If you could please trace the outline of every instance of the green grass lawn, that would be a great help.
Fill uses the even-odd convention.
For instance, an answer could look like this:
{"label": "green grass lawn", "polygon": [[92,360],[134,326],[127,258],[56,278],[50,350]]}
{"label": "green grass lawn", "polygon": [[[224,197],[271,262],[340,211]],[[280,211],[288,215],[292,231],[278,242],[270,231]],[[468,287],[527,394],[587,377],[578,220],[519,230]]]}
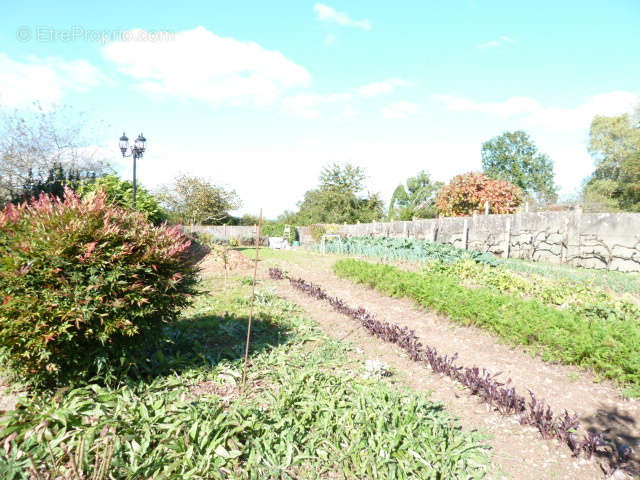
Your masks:
{"label": "green grass lawn", "polygon": [[353,352],[349,344],[329,339],[293,305],[259,285],[247,387],[241,385],[242,361],[247,325],[250,287],[240,279],[233,279],[225,292],[220,279],[211,279],[203,286],[215,292],[202,294],[180,319],[165,325],[162,346],[138,366],[139,379],[126,378],[113,387],[97,383],[22,399],[17,410],[8,413],[0,423],[0,439],[10,451],[0,450],[0,478],[6,480],[39,478],[28,469],[36,464],[40,475],[76,468],[92,474],[103,468],[113,479],[287,479],[344,478],[348,479],[395,478],[471,479],[484,477],[489,467],[487,452],[477,434],[463,432],[439,405],[430,401],[426,395],[412,392],[386,379],[364,379],[364,358]]}
{"label": "green grass lawn", "polygon": [[[322,256],[322,254],[311,250],[301,248],[288,250],[280,249],[264,248],[260,247],[259,258],[263,260],[282,260],[294,263],[300,265],[304,265],[311,259],[315,257]],[[252,260],[255,259],[255,247],[240,247],[235,249]]]}

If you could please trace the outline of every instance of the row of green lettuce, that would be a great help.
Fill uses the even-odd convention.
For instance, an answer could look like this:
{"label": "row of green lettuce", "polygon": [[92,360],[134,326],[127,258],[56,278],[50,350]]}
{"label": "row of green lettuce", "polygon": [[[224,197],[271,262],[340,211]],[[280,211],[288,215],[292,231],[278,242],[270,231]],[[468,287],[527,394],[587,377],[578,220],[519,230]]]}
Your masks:
{"label": "row of green lettuce", "polygon": [[411,298],[419,304],[446,315],[452,320],[462,324],[482,327],[513,343],[530,346],[546,360],[588,367],[603,377],[612,379],[627,387],[627,395],[640,396],[640,352],[637,347],[640,343],[640,322],[616,318],[609,320],[595,319],[584,315],[572,308],[559,309],[538,298],[523,298],[521,294],[514,295],[487,283],[483,286],[467,285],[463,278],[454,276],[444,266],[444,271],[413,272],[389,265],[375,264],[353,259],[345,259],[334,263],[334,270],[338,275],[367,285],[389,295]]}
{"label": "row of green lettuce", "polygon": [[[241,388],[242,360],[247,326],[249,281],[234,282],[232,290],[199,297],[182,319],[164,326],[162,348],[148,359],[149,375],[145,381],[129,382],[117,388],[92,383],[57,395],[40,394],[20,402],[17,409],[0,420],[0,479],[9,480],[40,478],[72,478],[71,469],[82,469],[88,478],[137,479],[244,479],[343,478],[348,479],[483,478],[488,470],[488,457],[478,435],[460,430],[440,405],[420,394],[393,386],[387,379],[365,379],[362,359],[353,360],[350,345],[328,339],[290,303],[259,287],[247,390]],[[35,464],[39,477],[29,470]]]}

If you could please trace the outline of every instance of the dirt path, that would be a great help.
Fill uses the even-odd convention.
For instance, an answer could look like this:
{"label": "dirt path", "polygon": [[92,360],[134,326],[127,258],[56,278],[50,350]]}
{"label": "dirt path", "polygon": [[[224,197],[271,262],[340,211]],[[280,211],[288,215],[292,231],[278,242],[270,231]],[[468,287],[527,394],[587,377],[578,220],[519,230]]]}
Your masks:
{"label": "dirt path", "polygon": [[597,460],[572,459],[570,449],[554,442],[542,440],[535,429],[522,427],[515,417],[501,417],[448,379],[434,374],[428,369],[411,361],[398,349],[370,336],[352,320],[335,312],[326,303],[315,300],[290,287],[287,282],[266,281],[267,267],[273,263],[282,265],[293,275],[321,285],[329,294],[341,297],[351,305],[364,306],[381,320],[409,326],[423,342],[436,348],[440,354],[458,354],[458,365],[483,367],[492,372],[502,372],[501,379],[511,378],[520,394],[531,388],[538,398],[548,400],[556,413],[565,409],[579,413],[583,428],[610,429],[609,436],[632,446],[637,453],[640,436],[640,401],[623,400],[618,389],[608,382],[596,383],[593,375],[577,368],[546,363],[522,349],[507,346],[488,333],[476,328],[458,326],[439,315],[420,309],[410,300],[387,297],[367,288],[336,277],[330,268],[336,257],[314,255],[304,262],[273,260],[261,263],[261,278],[278,289],[278,293],[302,305],[327,332],[337,338],[345,338],[360,346],[368,357],[378,358],[396,369],[399,379],[413,388],[433,392],[432,397],[443,402],[448,410],[461,418],[462,425],[468,429],[476,429],[489,435],[495,461],[501,471],[493,478],[533,479],[606,479]]}

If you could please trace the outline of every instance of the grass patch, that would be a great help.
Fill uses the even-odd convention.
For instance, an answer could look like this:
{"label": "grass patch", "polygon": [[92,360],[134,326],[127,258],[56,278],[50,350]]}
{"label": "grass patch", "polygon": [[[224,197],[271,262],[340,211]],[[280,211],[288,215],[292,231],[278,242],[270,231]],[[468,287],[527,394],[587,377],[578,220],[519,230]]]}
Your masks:
{"label": "grass patch", "polygon": [[459,284],[458,280],[443,274],[423,274],[405,271],[395,267],[350,259],[335,262],[334,270],[339,275],[368,285],[392,296],[403,296],[411,298],[420,304],[435,310],[462,324],[483,327],[514,343],[536,347],[537,352],[546,360],[589,367],[606,377],[627,385],[636,395],[640,394],[640,353],[637,348],[640,343],[640,326],[637,322],[619,321],[591,321],[571,311],[558,310],[535,299],[528,300],[517,296],[499,293],[487,288],[468,288]]}
{"label": "grass patch", "polygon": [[[265,248],[260,248],[260,260],[282,260],[292,262],[301,265],[305,265],[309,259],[320,255],[319,253],[304,249],[295,249],[289,250]],[[251,248],[236,248],[236,250],[240,252],[252,260],[255,259],[255,247]]]}
{"label": "grass patch", "polygon": [[349,344],[328,339],[291,304],[264,290],[256,307],[248,388],[244,392],[239,384],[247,322],[249,287],[238,281],[233,289],[199,297],[194,307],[184,312],[183,318],[166,326],[161,346],[144,366],[147,373],[135,381],[129,379],[116,388],[94,384],[64,392],[41,394],[24,400],[0,421],[0,440],[7,450],[0,450],[0,478],[7,480],[36,478],[28,469],[35,464],[43,477],[55,471],[68,472],[75,466],[92,475],[102,462],[108,462],[109,479],[201,479],[448,478],[482,478],[487,471],[488,459],[477,435],[461,431],[441,407],[420,394],[389,385],[388,381],[363,379],[363,364],[352,361]]}

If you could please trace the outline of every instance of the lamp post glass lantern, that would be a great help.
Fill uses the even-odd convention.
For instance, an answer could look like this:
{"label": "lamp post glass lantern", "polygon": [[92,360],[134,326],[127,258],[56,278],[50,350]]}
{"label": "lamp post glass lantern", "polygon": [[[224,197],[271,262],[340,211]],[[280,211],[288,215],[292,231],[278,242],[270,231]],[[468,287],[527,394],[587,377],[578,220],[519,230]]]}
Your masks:
{"label": "lamp post glass lantern", "polygon": [[[119,147],[123,157],[133,157],[133,207],[136,208],[136,195],[137,191],[136,172],[136,163],[137,159],[142,157],[146,148],[146,139],[141,132],[135,140],[133,145],[129,147],[129,139],[123,131],[123,135],[119,138]],[[129,155],[126,151],[130,151]]]}

